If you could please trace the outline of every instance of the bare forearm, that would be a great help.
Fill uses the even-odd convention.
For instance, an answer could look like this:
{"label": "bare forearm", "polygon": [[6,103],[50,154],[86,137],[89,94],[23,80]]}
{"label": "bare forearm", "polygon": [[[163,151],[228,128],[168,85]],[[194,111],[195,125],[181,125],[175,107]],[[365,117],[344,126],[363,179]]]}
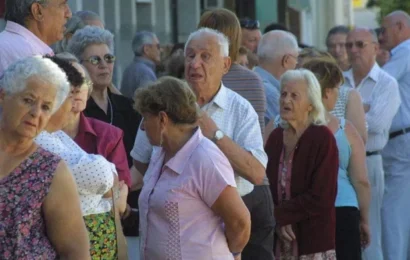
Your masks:
{"label": "bare forearm", "polygon": [[225,136],[225,137],[218,141],[217,140],[217,145],[229,160],[235,172],[240,176],[244,178],[255,185],[261,184],[265,176],[265,170],[262,164],[250,153],[242,148],[234,142],[229,138]]}
{"label": "bare forearm", "polygon": [[245,225],[241,225],[241,226],[231,228],[227,226],[226,227],[225,234],[228,242],[228,246],[230,250],[230,252],[235,253],[242,252],[243,248],[245,247],[249,240],[250,234],[250,227]]}
{"label": "bare forearm", "polygon": [[147,163],[143,163],[139,161],[135,160],[133,160],[133,165],[138,171],[138,172],[144,176],[146,171],[147,171],[148,167],[149,164]]}
{"label": "bare forearm", "polygon": [[369,208],[371,196],[370,187],[370,185],[368,181],[353,181],[352,184],[356,192],[358,200],[360,213],[361,215],[362,220],[368,221],[369,213]]}

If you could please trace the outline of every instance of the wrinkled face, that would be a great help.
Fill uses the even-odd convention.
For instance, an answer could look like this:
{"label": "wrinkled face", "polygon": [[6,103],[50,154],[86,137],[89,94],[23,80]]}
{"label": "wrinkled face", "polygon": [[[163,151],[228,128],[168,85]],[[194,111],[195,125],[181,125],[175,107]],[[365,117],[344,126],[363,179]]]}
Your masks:
{"label": "wrinkled face", "polygon": [[375,60],[378,50],[378,43],[374,41],[371,34],[367,31],[363,30],[357,30],[349,33],[346,42],[346,48],[349,60],[350,63],[354,66],[362,66],[366,67],[372,66]]}
{"label": "wrinkled face", "polygon": [[[81,112],[85,110],[88,98],[89,91],[89,87],[85,82],[81,87],[73,88],[72,95],[73,93],[73,103],[72,112],[77,113]],[[73,66],[80,72],[83,77],[85,77],[85,73],[82,67],[77,63],[72,63]]]}
{"label": "wrinkled face", "polygon": [[141,125],[141,129],[145,131],[148,139],[151,145],[156,146],[160,146],[161,138],[161,130],[160,117],[149,113],[142,113],[143,119],[143,121]]}
{"label": "wrinkled face", "polygon": [[68,0],[49,0],[46,4],[40,7],[43,13],[43,18],[41,26],[43,26],[43,31],[47,32],[46,39],[48,44],[53,44],[63,39],[65,30],[65,25],[72,15],[71,11],[68,5]]}
{"label": "wrinkled face", "polygon": [[159,41],[157,37],[154,37],[153,43],[152,44],[148,44],[144,46],[145,54],[146,55],[148,59],[152,60],[154,63],[159,64],[161,61],[161,47]]}
{"label": "wrinkled face", "polygon": [[[90,77],[93,83],[95,88],[105,88],[111,85],[112,81],[112,76],[114,65],[114,61],[107,58],[112,54],[106,44],[93,44],[86,47],[82,56],[82,63],[90,74]],[[90,62],[91,59],[95,60],[99,60],[99,64],[94,64]]]}
{"label": "wrinkled face", "polygon": [[339,84],[334,88],[327,88],[326,87],[324,96],[322,97],[322,101],[327,111],[332,111],[334,108],[336,104],[337,100],[339,96],[340,84]]}
{"label": "wrinkled face", "polygon": [[255,29],[251,30],[243,28],[242,29],[242,45],[249,49],[252,52],[256,53],[259,41],[260,41],[261,37],[261,33],[259,29]]}
{"label": "wrinkled face", "polygon": [[327,49],[330,54],[339,62],[346,62],[347,60],[347,54],[345,46],[347,35],[345,34],[334,34],[329,37],[327,44]]}
{"label": "wrinkled face", "polygon": [[302,121],[306,119],[312,109],[312,106],[308,96],[308,90],[307,83],[303,80],[294,80],[288,82],[283,86],[281,90],[280,103],[280,115],[283,120],[288,121]]}
{"label": "wrinkled face", "polygon": [[393,21],[392,17],[387,17],[385,18],[384,18],[381,26],[381,30],[379,36],[379,41],[381,45],[381,47],[385,49],[390,51],[397,45],[399,41],[398,37],[400,33],[399,26],[398,27],[399,24]]}
{"label": "wrinkled face", "polygon": [[248,55],[239,55],[238,59],[238,63],[243,66],[246,67],[248,67],[249,63],[247,56]]}
{"label": "wrinkled face", "polygon": [[211,89],[215,89],[219,88],[223,75],[228,72],[230,65],[230,57],[223,57],[220,46],[216,37],[205,33],[191,40],[186,47],[185,60],[185,77],[190,86],[192,87],[195,92],[209,91]]}
{"label": "wrinkled face", "polygon": [[55,102],[56,92],[57,90],[55,86],[33,77],[27,81],[25,90],[21,92],[12,95],[8,95],[2,92],[0,94],[0,105],[2,108],[1,128],[14,133],[18,136],[31,139],[35,138],[46,126],[52,114],[52,110]]}
{"label": "wrinkled face", "polygon": [[69,95],[58,110],[52,115],[48,123],[48,127],[49,127],[56,130],[61,130],[69,124],[69,120],[71,115],[71,113],[73,106],[73,88],[72,88]]}

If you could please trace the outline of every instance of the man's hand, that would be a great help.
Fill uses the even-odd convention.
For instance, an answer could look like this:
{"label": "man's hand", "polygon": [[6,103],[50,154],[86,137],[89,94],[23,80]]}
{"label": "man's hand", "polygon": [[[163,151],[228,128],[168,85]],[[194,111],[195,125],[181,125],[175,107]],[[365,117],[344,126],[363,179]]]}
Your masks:
{"label": "man's hand", "polygon": [[202,112],[202,113],[198,121],[198,124],[201,129],[203,135],[208,138],[212,140],[214,137],[217,130],[219,129],[213,119],[209,117],[209,116],[206,112]]}
{"label": "man's hand", "polygon": [[276,232],[280,238],[280,239],[290,241],[288,242],[293,242],[291,241],[296,240],[296,237],[294,233],[291,225],[285,225],[287,226],[278,227],[276,228]]}
{"label": "man's hand", "polygon": [[368,247],[371,241],[371,238],[369,224],[366,222],[361,221],[360,224],[360,234],[361,244],[363,248],[364,248]]}

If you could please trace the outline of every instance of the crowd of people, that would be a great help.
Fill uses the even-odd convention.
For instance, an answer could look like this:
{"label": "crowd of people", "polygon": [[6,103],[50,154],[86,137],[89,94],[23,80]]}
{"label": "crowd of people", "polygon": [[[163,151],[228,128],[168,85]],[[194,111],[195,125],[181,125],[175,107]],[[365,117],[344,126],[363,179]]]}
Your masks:
{"label": "crowd of people", "polygon": [[22,1],[6,0],[6,26],[0,37],[0,259],[132,259],[161,260],[165,259],[302,260],[403,260],[410,259],[410,224],[407,203],[410,161],[410,15],[402,11],[395,11],[385,16],[379,29],[335,27],[329,31],[326,41],[327,52],[304,45],[285,27],[279,24],[270,24],[262,34],[258,20],[237,18],[235,13],[223,8],[208,10],[203,13],[195,30],[184,43],[175,44],[164,59],[164,49],[154,32],[138,31],[130,45],[134,58],[122,75],[121,87],[113,84],[116,57],[113,35],[98,15],[90,11],[71,12],[66,0]]}

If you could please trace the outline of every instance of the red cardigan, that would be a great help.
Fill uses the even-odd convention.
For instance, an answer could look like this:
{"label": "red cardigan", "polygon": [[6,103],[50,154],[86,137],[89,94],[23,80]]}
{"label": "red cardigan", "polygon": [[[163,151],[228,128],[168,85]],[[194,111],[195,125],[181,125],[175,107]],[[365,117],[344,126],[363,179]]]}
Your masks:
{"label": "red cardigan", "polygon": [[337,192],[338,158],[338,151],[336,142],[334,136],[326,126],[318,126],[312,125],[305,130],[300,138],[294,153],[292,166],[291,189],[291,199],[278,205],[278,174],[280,157],[283,147],[283,128],[276,128],[271,134],[266,144],[265,149],[268,156],[267,175],[269,179],[271,192],[274,202],[274,215],[278,226],[282,226],[292,224],[296,226],[295,235],[298,243],[299,255],[305,255],[335,249],[335,200]]}

